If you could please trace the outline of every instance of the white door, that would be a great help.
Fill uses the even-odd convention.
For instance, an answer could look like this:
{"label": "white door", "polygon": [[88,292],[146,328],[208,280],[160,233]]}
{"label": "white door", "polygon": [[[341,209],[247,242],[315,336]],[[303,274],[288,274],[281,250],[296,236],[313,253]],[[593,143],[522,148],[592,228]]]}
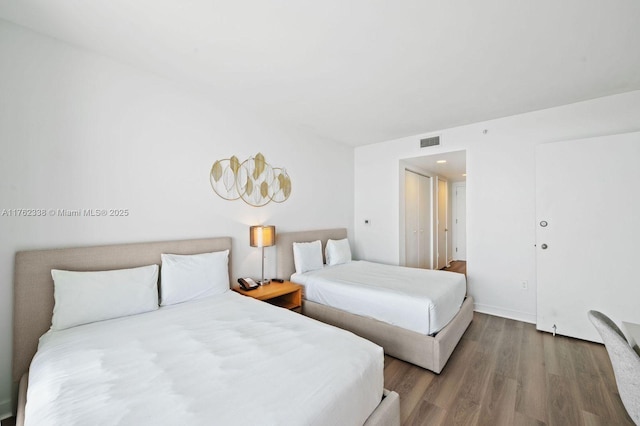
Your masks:
{"label": "white door", "polygon": [[448,225],[447,221],[448,215],[448,186],[447,181],[438,178],[438,195],[437,218],[437,236],[436,265],[436,269],[441,269],[445,267],[447,263],[447,239]]}
{"label": "white door", "polygon": [[457,184],[455,188],[454,199],[455,213],[454,224],[454,251],[453,256],[455,260],[459,260],[466,261],[466,184]]}
{"label": "white door", "polygon": [[418,267],[420,262],[420,250],[418,234],[419,222],[419,210],[417,200],[419,200],[419,175],[405,170],[405,264],[409,267]]}
{"label": "white door", "polygon": [[406,170],[405,173],[405,265],[410,267],[423,268],[430,268],[431,264],[430,236],[431,180],[429,177]]}
{"label": "white door", "polygon": [[619,324],[623,321],[640,322],[640,280],[637,273],[640,235],[640,133],[617,135],[539,145],[536,149],[536,225],[537,301],[537,329],[551,332],[555,329],[560,334],[595,341],[602,341],[587,317],[588,310],[600,310]]}

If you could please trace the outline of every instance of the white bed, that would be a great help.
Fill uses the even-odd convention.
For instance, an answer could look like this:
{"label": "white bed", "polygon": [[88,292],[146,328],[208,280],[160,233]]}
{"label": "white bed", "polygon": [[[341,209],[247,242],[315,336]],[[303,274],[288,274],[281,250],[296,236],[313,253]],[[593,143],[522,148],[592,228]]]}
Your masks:
{"label": "white bed", "polygon": [[[293,244],[298,244],[298,253],[304,253],[303,262],[307,267],[303,268],[309,276],[338,274],[340,269],[322,267],[323,259],[315,260],[318,256],[325,257],[325,250],[328,240],[341,241],[347,238],[347,231],[343,228],[281,233],[277,237],[277,272],[279,277],[292,279],[308,287],[303,294],[303,314],[324,322],[353,332],[383,347],[386,354],[414,364],[437,373],[441,372],[473,318],[474,298],[464,294],[466,283],[462,276],[450,272],[426,271],[426,275],[450,274],[446,280],[451,282],[452,292],[448,295],[439,294],[446,285],[438,284],[441,288],[429,296],[417,292],[417,296],[409,296],[398,290],[411,286],[401,274],[405,268],[394,266],[377,279],[386,287],[383,291],[371,289],[372,270],[385,266],[350,262],[362,266],[362,271],[354,271],[352,279],[341,277],[342,283],[338,283],[321,278],[317,286],[295,273]],[[415,309],[412,313],[404,312],[394,318],[385,318],[393,313],[395,304],[412,305]],[[321,247],[320,254],[308,255],[317,252],[318,239]],[[416,270],[409,275],[421,274],[425,271]],[[426,282],[414,284],[423,287],[430,283]],[[365,274],[364,282],[357,275]],[[350,281],[347,287],[343,281]],[[327,287],[326,291],[318,287]],[[457,311],[451,312],[453,306]]]}
{"label": "white bed", "polygon": [[[381,348],[354,335],[289,311],[229,291],[228,278],[219,282],[216,295],[198,296],[186,302],[175,302],[183,293],[161,293],[159,309],[155,292],[155,305],[141,313],[112,316],[73,326],[68,320],[127,309],[128,303],[114,303],[113,294],[137,294],[148,302],[149,293],[137,291],[157,285],[157,277],[147,274],[160,264],[162,252],[220,258],[220,252],[231,249],[231,238],[218,238],[16,252],[14,291],[14,340],[13,377],[18,389],[16,422],[17,426],[126,424],[314,425],[337,424],[375,426],[400,425],[398,394],[383,390],[383,356]],[[144,280],[131,288],[121,280],[113,287],[107,286],[96,300],[110,300],[99,304],[80,304],[78,309],[66,310],[66,317],[54,309],[54,286],[51,269],[74,271],[109,271],[89,273],[98,285],[100,277],[133,276],[128,268],[137,268]],[[61,293],[62,300],[69,302],[96,293],[83,287],[79,292]],[[56,305],[64,284],[57,279],[69,279],[85,272],[56,273]],[[162,281],[169,290],[172,282],[163,275]],[[193,285],[179,288],[197,290]],[[195,256],[186,256],[190,265]]]}
{"label": "white bed", "polygon": [[[250,424],[255,425],[362,425],[381,400],[383,385],[383,353],[380,347],[346,332],[299,315],[229,291],[224,294],[162,308],[152,312],[79,326],[59,331],[50,331],[41,338],[38,351],[31,365],[26,410],[27,425],[143,424],[166,425]],[[245,389],[242,394],[230,393],[230,389]]]}
{"label": "white bed", "polygon": [[425,335],[431,335],[439,331],[453,319],[460,309],[465,297],[466,289],[466,280],[464,275],[450,272],[393,266],[363,261],[352,261],[347,263],[330,266],[300,274],[296,273],[291,276],[291,281],[303,285],[306,300],[330,306],[347,312],[372,318]]}

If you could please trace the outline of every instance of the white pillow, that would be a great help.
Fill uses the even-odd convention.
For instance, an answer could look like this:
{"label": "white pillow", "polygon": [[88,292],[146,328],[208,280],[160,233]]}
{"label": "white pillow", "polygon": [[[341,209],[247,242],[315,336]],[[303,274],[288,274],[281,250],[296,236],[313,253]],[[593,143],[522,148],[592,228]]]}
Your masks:
{"label": "white pillow", "polygon": [[83,324],[152,311],[158,309],[158,265],[151,265],[142,267],[109,271],[83,272],[60,270],[53,269],[51,273],[54,281],[54,296],[55,302],[52,320],[52,330],[60,330]]}
{"label": "white pillow", "polygon": [[321,240],[307,243],[293,243],[294,264],[297,273],[303,273],[309,271],[320,269],[323,267],[323,262]]}
{"label": "white pillow", "polygon": [[327,265],[336,265],[346,263],[351,261],[352,257],[349,242],[347,238],[339,240],[333,240],[329,239],[326,245],[325,252],[327,263]]}
{"label": "white pillow", "polygon": [[230,289],[228,269],[228,260],[229,250],[191,255],[161,254],[162,261],[160,290],[161,296],[161,306],[171,305],[212,295],[224,293]]}

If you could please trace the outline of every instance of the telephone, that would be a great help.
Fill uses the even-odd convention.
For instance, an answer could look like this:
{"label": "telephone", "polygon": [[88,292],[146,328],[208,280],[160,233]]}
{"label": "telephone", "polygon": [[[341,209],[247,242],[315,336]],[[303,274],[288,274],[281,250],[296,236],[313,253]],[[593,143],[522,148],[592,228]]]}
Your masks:
{"label": "telephone", "polygon": [[238,278],[238,282],[243,290],[247,291],[257,289],[260,285],[253,280],[254,279],[248,278]]}

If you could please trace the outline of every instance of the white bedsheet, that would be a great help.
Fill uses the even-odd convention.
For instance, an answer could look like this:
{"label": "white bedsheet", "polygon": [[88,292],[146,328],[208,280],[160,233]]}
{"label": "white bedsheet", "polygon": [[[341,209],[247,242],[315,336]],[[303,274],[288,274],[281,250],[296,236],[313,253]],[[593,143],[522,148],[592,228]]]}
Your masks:
{"label": "white bedsheet", "polygon": [[26,410],[26,425],[297,425],[361,425],[381,400],[383,384],[383,349],[354,335],[283,309],[229,291],[224,294],[160,309],[153,312],[46,333],[40,340],[38,351],[31,365]]}
{"label": "white bedsheet", "polygon": [[292,275],[291,281],[304,286],[305,299],[356,314],[372,318],[426,335],[436,333],[449,323],[460,309],[466,293],[466,277],[462,274],[444,271],[401,267],[363,261],[353,261],[348,263],[332,266],[327,266],[322,269]]}

